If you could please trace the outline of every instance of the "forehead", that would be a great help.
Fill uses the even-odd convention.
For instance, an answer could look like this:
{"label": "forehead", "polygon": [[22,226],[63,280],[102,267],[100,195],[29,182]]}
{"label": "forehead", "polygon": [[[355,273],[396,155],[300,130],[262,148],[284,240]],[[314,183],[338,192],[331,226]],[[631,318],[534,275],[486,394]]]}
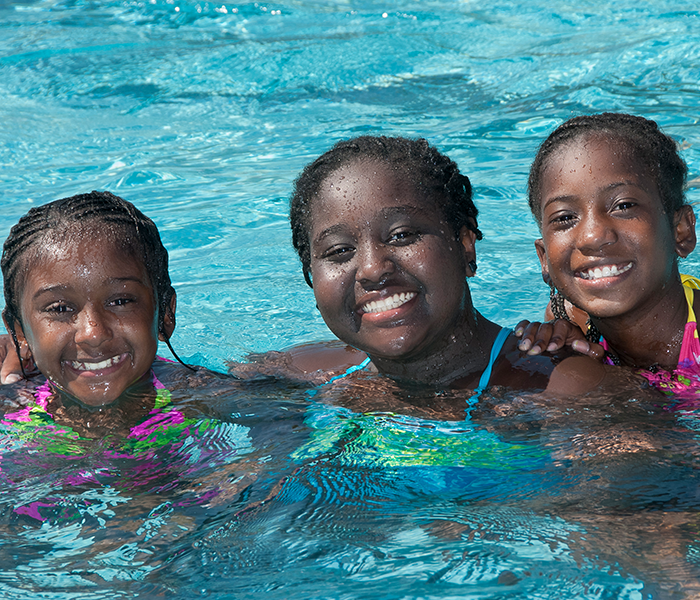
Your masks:
{"label": "forehead", "polygon": [[617,136],[601,133],[594,133],[581,136],[571,140],[553,152],[546,161],[542,172],[541,187],[541,195],[543,199],[549,194],[555,192],[557,188],[568,185],[600,185],[627,182],[647,187],[655,187],[649,172],[624,141]]}
{"label": "forehead", "polygon": [[342,166],[330,174],[321,184],[317,197],[311,207],[312,226],[319,220],[330,218],[348,217],[359,214],[368,215],[384,208],[406,206],[417,208],[435,208],[435,203],[427,199],[411,177],[402,169],[382,161],[369,159],[354,162]]}
{"label": "forehead", "polygon": [[58,285],[66,284],[93,285],[111,279],[124,278],[137,279],[150,287],[150,279],[141,258],[120,240],[108,235],[99,236],[105,232],[88,227],[80,227],[70,231],[63,231],[61,236],[45,236],[36,252],[28,260],[24,270],[26,274],[26,285],[51,281]]}

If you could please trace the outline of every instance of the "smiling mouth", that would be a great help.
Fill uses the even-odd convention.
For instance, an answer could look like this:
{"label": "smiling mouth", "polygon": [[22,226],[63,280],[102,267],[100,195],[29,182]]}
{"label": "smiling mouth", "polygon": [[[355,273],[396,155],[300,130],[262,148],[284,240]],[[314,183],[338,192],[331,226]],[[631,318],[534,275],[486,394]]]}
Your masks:
{"label": "smiling mouth", "polygon": [[124,353],[99,362],[77,361],[67,361],[74,370],[79,371],[100,371],[111,367],[125,360],[129,353]]}
{"label": "smiling mouth", "polygon": [[633,264],[632,262],[621,266],[613,265],[608,265],[601,267],[592,268],[585,271],[580,271],[577,275],[584,280],[589,280],[593,281],[605,278],[619,276],[628,271],[632,268]]}
{"label": "smiling mouth", "polygon": [[413,299],[417,294],[414,292],[402,292],[385,299],[368,302],[368,303],[362,306],[362,312],[367,313],[378,313],[396,309]]}

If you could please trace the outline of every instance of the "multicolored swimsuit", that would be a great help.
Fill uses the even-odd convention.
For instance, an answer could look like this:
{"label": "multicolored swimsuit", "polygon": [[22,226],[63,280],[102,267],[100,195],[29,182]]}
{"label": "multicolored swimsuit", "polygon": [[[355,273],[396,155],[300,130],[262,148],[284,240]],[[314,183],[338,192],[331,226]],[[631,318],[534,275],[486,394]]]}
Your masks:
{"label": "multicolored swimsuit", "polygon": [[[65,508],[68,489],[117,486],[132,493],[159,493],[176,488],[179,480],[193,480],[254,450],[247,426],[205,418],[189,418],[171,402],[171,394],[151,370],[156,396],[154,407],[143,420],[130,428],[128,435],[122,438],[110,437],[100,440],[83,438],[69,426],[58,424],[48,409],[48,401],[54,392],[49,383],[45,382],[34,391],[34,402],[18,411],[6,414],[0,420],[0,483],[15,486],[28,479],[48,478],[62,490],[61,504]],[[14,507],[14,513],[29,516],[42,522],[56,514],[56,501],[53,493],[48,497],[37,487],[36,495],[32,493],[26,504]],[[199,491],[181,495],[172,505],[205,504],[220,492],[214,487],[204,490],[202,485]]]}
{"label": "multicolored swimsuit", "polygon": [[[660,369],[654,371],[645,369],[638,372],[652,384],[652,385],[668,396],[672,396],[681,402],[672,406],[673,410],[684,410],[697,408],[697,403],[700,399],[700,340],[698,334],[696,318],[693,307],[694,297],[694,290],[700,290],[700,279],[687,275],[681,275],[682,282],[688,307],[688,316],[684,331],[678,365],[672,372]],[[610,350],[604,338],[601,343],[606,351]]]}
{"label": "multicolored swimsuit", "polygon": [[[311,439],[292,455],[295,460],[302,461],[332,452],[335,447],[340,449],[336,460],[355,466],[390,467],[463,467],[491,469],[498,463],[498,469],[517,470],[526,465],[532,466],[548,459],[549,452],[525,445],[504,442],[499,436],[474,424],[470,417],[471,410],[477,403],[490,381],[493,369],[502,349],[512,330],[504,327],[500,331],[493,343],[488,364],[481,376],[473,395],[468,398],[465,420],[453,422],[433,420],[388,412],[356,413],[347,408],[323,401],[311,404],[304,423],[312,430]],[[366,367],[370,362],[369,357],[360,364],[352,367],[311,392],[310,397],[314,397],[330,384]]]}

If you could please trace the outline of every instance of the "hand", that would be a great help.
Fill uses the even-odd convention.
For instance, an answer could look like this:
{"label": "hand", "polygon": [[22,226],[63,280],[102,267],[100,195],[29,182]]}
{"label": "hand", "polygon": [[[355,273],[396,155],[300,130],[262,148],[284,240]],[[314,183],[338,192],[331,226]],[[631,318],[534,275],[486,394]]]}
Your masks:
{"label": "hand", "polygon": [[[6,384],[15,383],[22,379],[22,370],[12,338],[9,334],[0,335],[0,360],[1,364],[0,371],[0,384]],[[27,347],[23,348],[22,362],[26,374],[32,374],[36,372],[36,368],[33,359]]]}
{"label": "hand", "polygon": [[605,353],[601,345],[589,342],[580,328],[574,324],[563,319],[556,319],[555,321],[542,323],[537,322],[521,321],[516,327],[514,334],[522,339],[518,346],[519,350],[526,352],[530,355],[537,355],[544,351],[555,352],[565,347],[569,347],[580,354],[586,355],[601,361]]}

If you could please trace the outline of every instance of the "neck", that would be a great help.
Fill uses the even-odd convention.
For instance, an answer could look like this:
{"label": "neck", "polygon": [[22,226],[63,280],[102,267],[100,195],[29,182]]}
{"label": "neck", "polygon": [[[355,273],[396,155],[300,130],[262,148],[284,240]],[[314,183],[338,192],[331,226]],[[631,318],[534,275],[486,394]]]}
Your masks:
{"label": "neck", "polygon": [[399,381],[441,387],[448,386],[457,380],[468,381],[472,380],[476,381],[488,364],[491,347],[500,329],[498,325],[486,319],[476,311],[466,311],[449,336],[438,344],[434,344],[438,349],[434,351],[429,351],[414,357],[391,359],[371,356],[372,361],[380,373]]}
{"label": "neck", "polygon": [[638,368],[648,368],[653,365],[657,365],[667,370],[673,370],[677,367],[688,313],[683,287],[679,279],[667,287],[653,307],[643,311],[637,311],[633,314],[603,318],[591,317],[592,321],[604,337],[611,349],[620,359],[621,364]]}
{"label": "neck", "polygon": [[82,437],[87,438],[102,438],[108,435],[114,435],[123,436],[128,435],[131,427],[144,417],[153,409],[156,396],[156,392],[150,380],[150,371],[148,377],[144,377],[124,391],[120,397],[111,403],[98,406],[93,406],[86,404],[54,384],[54,392],[48,399],[46,409],[58,423],[68,426]]}

